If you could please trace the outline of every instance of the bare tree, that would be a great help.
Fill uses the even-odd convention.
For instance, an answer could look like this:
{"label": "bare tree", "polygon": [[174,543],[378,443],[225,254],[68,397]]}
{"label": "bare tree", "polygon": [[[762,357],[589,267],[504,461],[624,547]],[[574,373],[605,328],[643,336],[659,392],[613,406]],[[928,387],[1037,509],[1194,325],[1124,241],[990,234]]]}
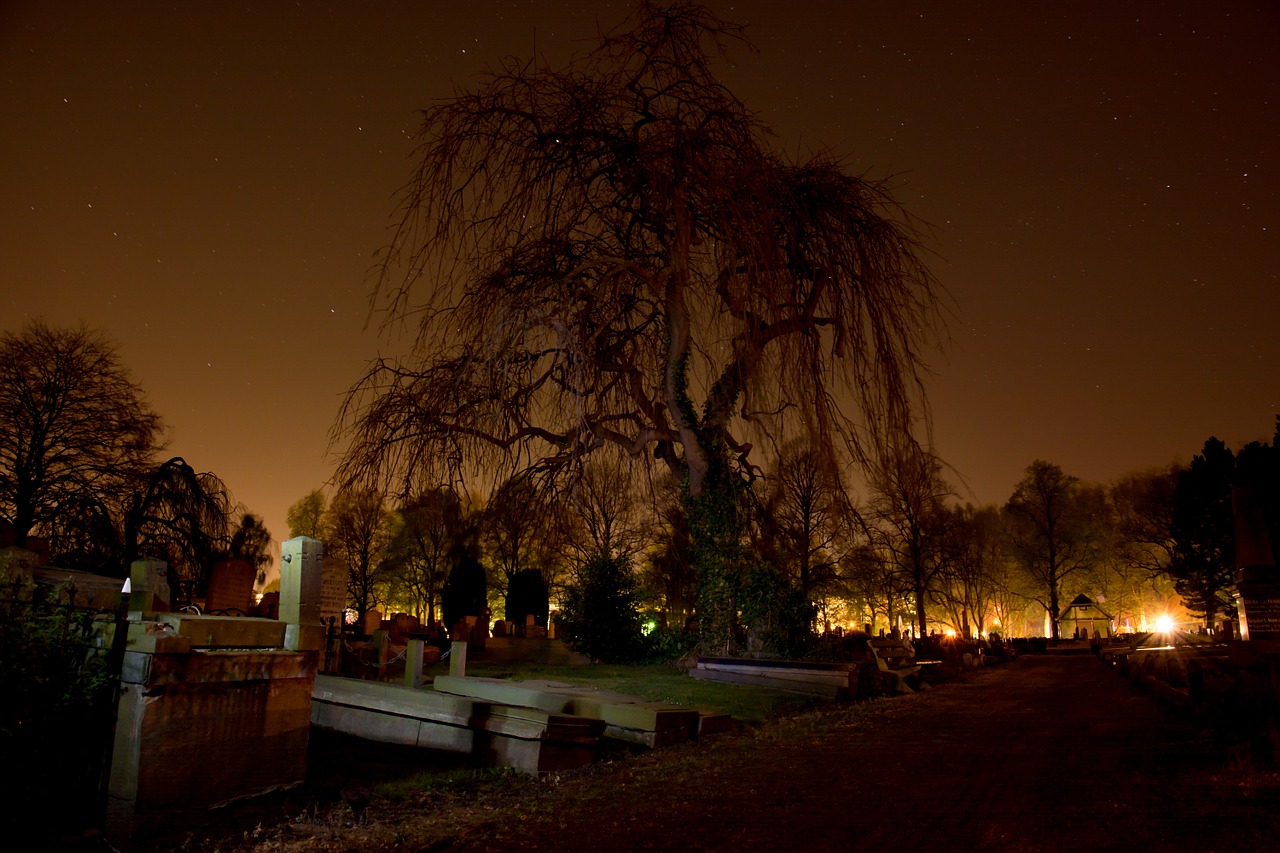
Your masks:
{"label": "bare tree", "polygon": [[213,563],[228,551],[234,529],[233,518],[243,513],[223,481],[215,474],[197,471],[181,457],[174,457],[154,469],[139,490],[134,493],[124,521],[124,537],[126,562],[142,557],[161,559],[168,564],[171,591],[177,601],[189,601],[206,596]]}
{"label": "bare tree", "polygon": [[692,563],[691,535],[684,505],[681,499],[681,485],[673,475],[667,473],[655,478],[653,485],[649,537],[651,543],[640,566],[642,586],[672,626],[678,626],[694,613],[696,602],[696,580]]}
{"label": "bare tree", "polygon": [[[498,456],[516,467],[562,468],[609,442],[635,455],[650,450],[687,483],[688,499],[706,506],[689,514],[702,577],[734,561],[741,534],[737,464],[747,463],[751,434],[796,427],[821,446],[842,440],[858,451],[870,436],[908,428],[919,359],[937,324],[934,280],[917,255],[918,239],[885,185],[851,175],[827,153],[793,163],[770,147],[766,130],[713,74],[713,58],[741,33],[697,4],[644,2],[636,18],[561,71],[509,60],[480,87],[427,109],[419,137],[418,168],[405,193],[400,222],[380,270],[374,303],[389,325],[417,322],[416,347],[404,361],[375,360],[350,392],[338,420],[337,436],[348,443],[339,478],[408,482],[426,469]],[[731,619],[732,590],[704,582],[703,604]]]}
{"label": "bare tree", "polygon": [[382,494],[373,489],[343,489],[335,495],[327,511],[324,525],[328,538],[325,543],[327,552],[345,564],[348,570],[347,587],[349,600],[356,612],[358,625],[363,624],[366,613],[378,604],[379,570],[386,555],[391,535],[391,517]]}
{"label": "bare tree", "polygon": [[642,547],[641,534],[644,519],[642,506],[635,485],[633,464],[626,455],[615,451],[595,454],[583,465],[580,478],[569,483],[562,500],[566,522],[566,540],[576,562],[583,562],[596,556],[630,558]]}
{"label": "bare tree", "polygon": [[804,441],[793,441],[783,447],[770,475],[766,480],[759,514],[761,518],[759,550],[768,558],[774,560],[796,580],[802,593],[813,600],[832,590],[840,577],[841,535],[849,521],[851,508],[837,468]]}
{"label": "bare tree", "polygon": [[540,572],[549,589],[558,581],[562,548],[562,510],[532,477],[520,475],[506,480],[491,496],[482,514],[480,537],[490,570],[488,590],[492,599],[506,598],[512,578],[524,571],[533,570]]}
{"label": "bare tree", "polygon": [[1100,489],[1084,488],[1076,477],[1064,473],[1059,466],[1037,459],[1026,470],[1005,508],[1013,553],[1021,569],[1037,588],[1036,598],[1049,614],[1051,635],[1056,640],[1059,636],[1060,598],[1062,583],[1068,576],[1094,566],[1101,557],[1099,522],[1105,509],[1105,496]]}
{"label": "bare tree", "polygon": [[116,347],[101,334],[85,327],[56,328],[34,319],[18,333],[6,332],[0,339],[0,517],[11,523],[19,546],[33,533],[48,534],[62,508],[74,505],[108,507],[116,503],[115,494],[128,493],[152,466],[152,455],[162,448],[160,418],[148,406],[140,387],[120,363]]}
{"label": "bare tree", "polygon": [[385,566],[395,593],[412,601],[415,613],[426,618],[428,625],[436,621],[441,591],[453,566],[453,552],[467,531],[464,507],[457,493],[444,485],[424,492],[398,509],[395,514],[397,519]]}
{"label": "bare tree", "polygon": [[928,633],[926,603],[935,587],[935,581],[944,568],[949,529],[954,519],[946,504],[955,493],[941,475],[941,461],[907,435],[888,445],[867,473],[872,498],[866,510],[869,537],[874,545],[886,554],[903,578],[912,595],[918,629],[922,636]]}
{"label": "bare tree", "polygon": [[874,628],[878,615],[884,614],[886,625],[891,629],[895,627],[900,616],[910,613],[908,603],[912,596],[912,592],[889,554],[871,544],[871,537],[866,537],[862,544],[846,550],[842,560],[842,570],[848,595],[860,607],[859,612],[869,617],[869,623]]}
{"label": "bare tree", "polygon": [[997,603],[1002,566],[1007,557],[1006,541],[998,508],[992,506],[976,507],[968,505],[950,510],[952,518],[948,526],[949,540],[945,546],[944,566],[940,578],[938,597],[950,614],[952,624],[960,635],[969,638],[976,632],[980,637],[986,630],[989,615],[999,619]]}

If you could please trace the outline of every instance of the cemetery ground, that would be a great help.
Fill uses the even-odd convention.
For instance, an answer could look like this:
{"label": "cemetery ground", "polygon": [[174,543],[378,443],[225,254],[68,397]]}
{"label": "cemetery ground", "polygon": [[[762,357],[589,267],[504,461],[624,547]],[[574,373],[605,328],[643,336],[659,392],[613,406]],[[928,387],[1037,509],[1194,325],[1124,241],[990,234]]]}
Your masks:
{"label": "cemetery ground", "polygon": [[1092,655],[1026,656],[1002,666],[970,672],[924,693],[803,709],[805,700],[755,688],[728,688],[734,695],[755,697],[738,711],[750,721],[735,731],[664,749],[628,754],[570,773],[536,778],[317,733],[313,744],[311,777],[305,789],[228,809],[208,826],[188,826],[185,836],[170,838],[174,850],[232,853],[548,850],[812,850],[1173,851],[1269,850],[1280,844],[1280,775],[1246,744],[1205,729],[1134,687]]}

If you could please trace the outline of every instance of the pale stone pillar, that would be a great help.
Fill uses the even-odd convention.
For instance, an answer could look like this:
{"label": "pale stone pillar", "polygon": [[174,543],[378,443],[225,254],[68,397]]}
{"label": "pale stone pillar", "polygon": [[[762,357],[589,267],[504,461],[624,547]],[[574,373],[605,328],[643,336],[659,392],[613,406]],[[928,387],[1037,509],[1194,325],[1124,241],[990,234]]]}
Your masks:
{"label": "pale stone pillar", "polygon": [[409,687],[416,688],[420,687],[422,683],[425,641],[420,639],[410,639],[407,644],[405,662],[404,684]]}
{"label": "pale stone pillar", "polygon": [[287,623],[285,647],[291,650],[317,650],[323,647],[325,631],[321,618],[323,543],[309,537],[296,537],[282,543],[279,620]]}
{"label": "pale stone pillar", "polygon": [[467,641],[452,641],[450,654],[449,667],[451,676],[464,677],[466,673]]}

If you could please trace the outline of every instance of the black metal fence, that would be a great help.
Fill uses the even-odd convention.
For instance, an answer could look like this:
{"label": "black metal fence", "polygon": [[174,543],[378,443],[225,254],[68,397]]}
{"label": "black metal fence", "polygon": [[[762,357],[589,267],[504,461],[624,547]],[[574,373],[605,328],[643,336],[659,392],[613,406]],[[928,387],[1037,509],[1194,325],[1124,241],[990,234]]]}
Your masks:
{"label": "black metal fence", "polygon": [[[114,730],[122,644],[112,647],[111,638],[126,631],[127,600],[111,610],[89,605],[88,597],[67,582],[54,586],[28,581],[4,579],[0,584],[0,769],[0,833],[8,837],[54,837],[99,824],[103,810]],[[46,827],[31,825],[49,815],[54,823]]]}

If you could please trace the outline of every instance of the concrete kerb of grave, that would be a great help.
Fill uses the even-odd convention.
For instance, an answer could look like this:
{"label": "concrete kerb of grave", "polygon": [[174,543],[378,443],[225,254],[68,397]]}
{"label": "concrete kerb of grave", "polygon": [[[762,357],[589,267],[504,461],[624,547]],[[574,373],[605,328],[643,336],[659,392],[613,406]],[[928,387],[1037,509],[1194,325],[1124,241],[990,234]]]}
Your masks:
{"label": "concrete kerb of grave", "polygon": [[858,664],[850,662],[803,662],[746,658],[700,657],[688,674],[693,678],[723,683],[765,687],[833,700],[849,699],[857,694]]}
{"label": "concrete kerb of grave", "polygon": [[697,736],[726,730],[730,725],[727,715],[708,713],[677,704],[652,700],[555,681],[538,680],[516,681],[488,678],[437,676],[434,686],[436,690],[506,704],[537,708],[550,713],[568,714],[600,721],[604,724],[604,736],[634,744],[652,747],[669,746]]}
{"label": "concrete kerb of grave", "polygon": [[311,719],[314,725],[370,740],[472,755],[486,763],[532,773],[558,772],[583,766],[594,761],[597,746],[604,729],[603,722],[516,705],[507,705],[426,689],[330,676],[318,676],[312,696]]}

